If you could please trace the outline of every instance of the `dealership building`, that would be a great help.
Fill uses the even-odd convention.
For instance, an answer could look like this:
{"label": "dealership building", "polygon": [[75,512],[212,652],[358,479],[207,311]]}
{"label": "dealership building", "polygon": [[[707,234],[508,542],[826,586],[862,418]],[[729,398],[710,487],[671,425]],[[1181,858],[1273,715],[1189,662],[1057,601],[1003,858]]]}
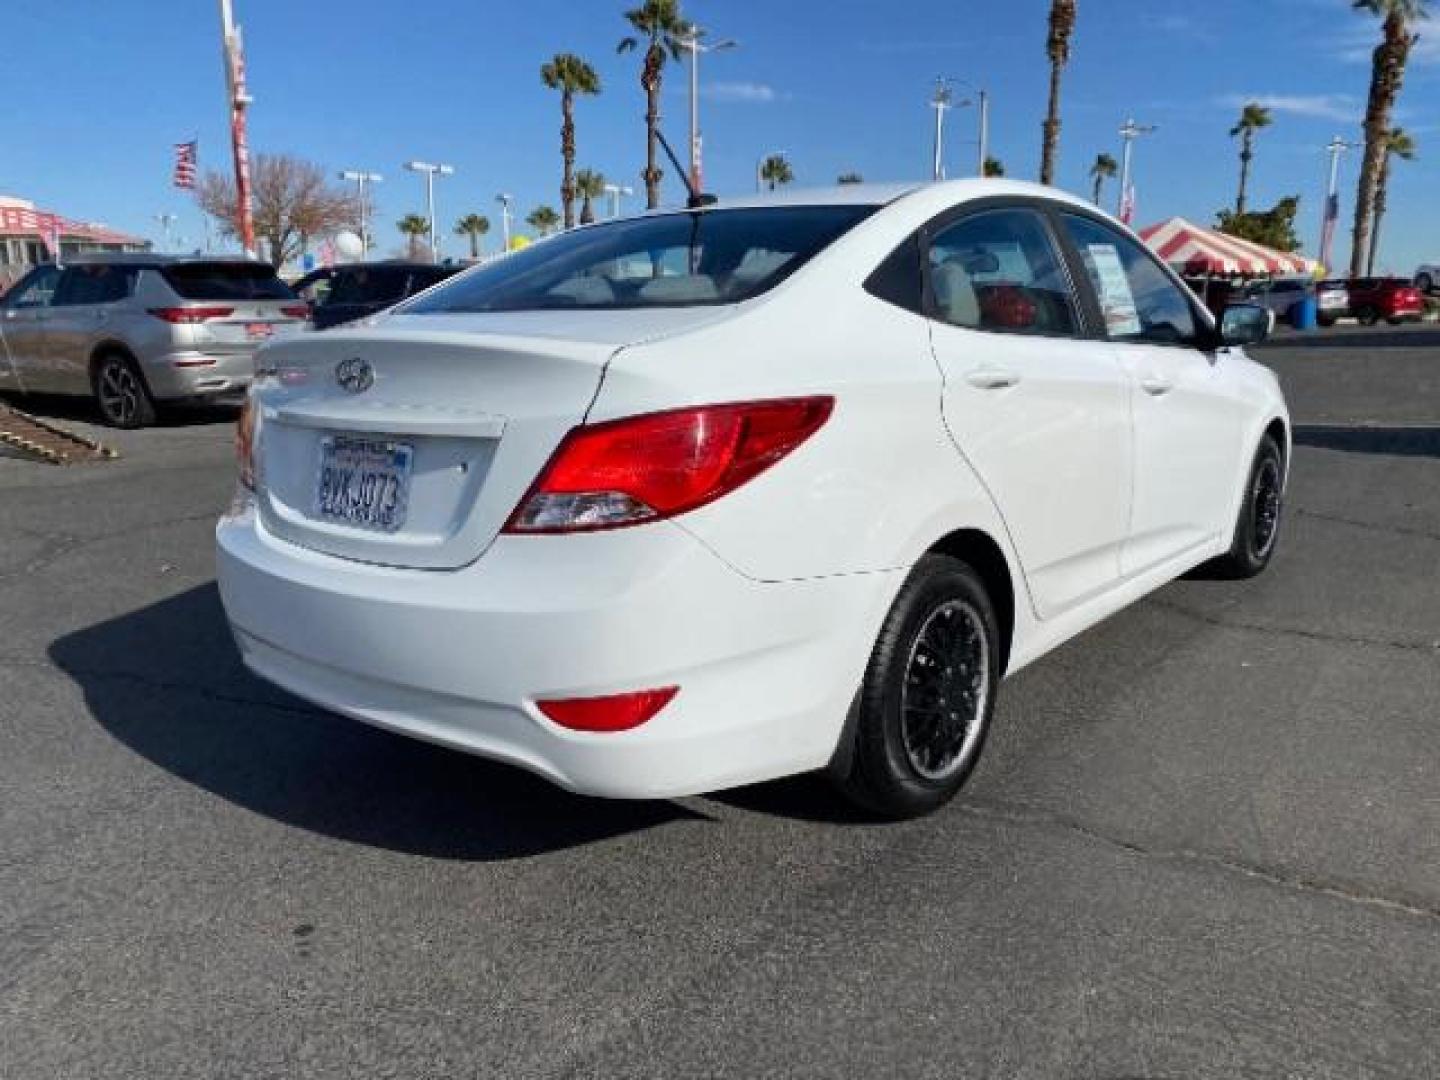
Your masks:
{"label": "dealership building", "polygon": [[34,265],[55,260],[54,248],[58,245],[61,263],[66,257],[85,252],[137,252],[150,250],[150,241],[122,233],[100,224],[69,219],[51,211],[39,208],[30,200],[0,194],[0,287]]}

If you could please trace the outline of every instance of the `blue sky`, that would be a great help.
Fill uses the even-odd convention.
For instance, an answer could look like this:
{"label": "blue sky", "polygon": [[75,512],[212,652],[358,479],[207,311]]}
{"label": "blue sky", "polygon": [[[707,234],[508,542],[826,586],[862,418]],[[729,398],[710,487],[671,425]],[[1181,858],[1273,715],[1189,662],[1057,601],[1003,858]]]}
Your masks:
{"label": "blue sky", "polygon": [[[334,169],[357,166],[381,172],[375,230],[385,248],[400,247],[394,220],[424,207],[421,179],[399,168],[410,157],[451,162],[458,171],[436,189],[442,227],[472,209],[496,219],[495,192],[513,192],[521,214],[541,201],[559,206],[558,97],[540,85],[537,67],[557,51],[575,51],[597,66],[605,92],[578,105],[579,161],[638,188],[645,144],[637,58],[616,55],[625,0],[531,0],[524,4],[445,0],[403,6],[391,0],[234,0],[247,39],[254,150],[298,153]],[[802,182],[827,183],[852,168],[874,181],[928,176],[932,113],[925,103],[936,74],[987,86],[993,95],[992,151],[1016,178],[1036,176],[1046,87],[1045,0],[689,0],[685,14],[742,45],[703,63],[707,187],[720,193],[750,188],[757,156],[783,148]],[[1128,112],[1160,128],[1137,148],[1138,219],[1145,223],[1177,213],[1209,224],[1216,209],[1233,201],[1238,165],[1228,128],[1247,97],[1271,103],[1278,122],[1260,136],[1251,191],[1255,205],[1292,193],[1302,196],[1302,237],[1313,250],[1325,177],[1324,144],[1335,134],[1359,139],[1375,21],[1349,12],[1349,0],[1080,0],[1079,26],[1065,83],[1060,185],[1083,192],[1096,152],[1120,153],[1116,130]],[[202,226],[191,202],[169,186],[171,143],[198,135],[203,169],[230,167],[215,4],[207,0],[4,0],[5,61],[0,70],[0,190],[63,213],[158,237],[155,213],[179,213],[177,232],[198,245]],[[1396,170],[1381,262],[1407,275],[1421,258],[1440,254],[1440,24],[1423,35],[1402,100],[1400,121],[1417,136],[1421,158]],[[949,172],[960,176],[974,161],[974,112],[961,108],[950,115]],[[686,136],[685,75],[672,67],[664,103],[670,140],[681,150]],[[1347,239],[1359,154],[1350,154],[1342,171],[1342,241]]]}

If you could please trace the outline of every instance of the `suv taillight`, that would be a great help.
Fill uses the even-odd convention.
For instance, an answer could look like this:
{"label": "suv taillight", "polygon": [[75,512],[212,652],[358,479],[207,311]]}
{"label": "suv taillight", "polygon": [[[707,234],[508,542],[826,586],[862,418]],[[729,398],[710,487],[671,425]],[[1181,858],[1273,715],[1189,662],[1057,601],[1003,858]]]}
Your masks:
{"label": "suv taillight", "polygon": [[295,319],[306,319],[310,317],[311,313],[310,305],[306,303],[286,305],[280,308],[281,314],[288,318]]}
{"label": "suv taillight", "polygon": [[782,459],[817,431],[831,415],[835,400],[829,396],[693,407],[578,427],[568,434],[504,528],[509,533],[561,533],[616,528],[670,517],[698,508],[733,491]]}
{"label": "suv taillight", "polygon": [[169,323],[176,324],[197,324],[212,318],[224,318],[233,314],[234,308],[217,306],[192,308],[178,307],[154,308],[148,309],[150,314]]}

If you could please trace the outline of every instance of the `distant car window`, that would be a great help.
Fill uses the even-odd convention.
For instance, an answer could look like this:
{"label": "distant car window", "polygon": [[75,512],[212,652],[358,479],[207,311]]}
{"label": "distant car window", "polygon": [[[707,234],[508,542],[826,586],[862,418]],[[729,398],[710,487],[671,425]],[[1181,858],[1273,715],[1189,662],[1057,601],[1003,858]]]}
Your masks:
{"label": "distant car window", "polygon": [[188,300],[272,300],[295,299],[295,294],[277,275],[272,267],[262,263],[237,262],[184,262],[160,267],[160,275],[181,298]]}
{"label": "distant car window", "polygon": [[876,209],[862,204],[716,209],[665,214],[599,224],[555,236],[471,270],[404,307],[402,311],[420,313],[695,306],[740,302],[770,289]]}
{"label": "distant car window", "polygon": [[419,292],[443,281],[457,273],[459,268],[448,266],[438,266],[429,268],[421,267],[412,270],[409,290],[411,294]]}
{"label": "distant car window", "polygon": [[32,308],[49,306],[53,301],[56,288],[61,272],[59,268],[52,265],[37,268],[15,286],[5,298],[4,305],[11,308]]}
{"label": "distant car window", "polygon": [[1078,323],[1073,296],[1045,224],[1037,212],[1020,209],[1003,209],[974,213],[937,232],[930,240],[928,253],[931,289],[936,314],[946,323],[974,329],[1045,334],[1075,334]]}
{"label": "distant car window", "polygon": [[101,264],[83,264],[66,268],[60,278],[53,301],[56,306],[90,305],[115,302],[129,296],[136,274],[133,268]]}
{"label": "distant car window", "polygon": [[1123,234],[1090,218],[1065,213],[1063,221],[1073,243],[1078,248],[1100,304],[1110,339],[1161,344],[1194,344],[1198,339],[1196,317],[1189,298],[1171,279],[1152,255]]}
{"label": "distant car window", "polygon": [[326,305],[347,304],[383,304],[397,302],[405,297],[409,273],[408,269],[403,267],[352,267],[338,272],[332,281],[330,291],[325,301]]}

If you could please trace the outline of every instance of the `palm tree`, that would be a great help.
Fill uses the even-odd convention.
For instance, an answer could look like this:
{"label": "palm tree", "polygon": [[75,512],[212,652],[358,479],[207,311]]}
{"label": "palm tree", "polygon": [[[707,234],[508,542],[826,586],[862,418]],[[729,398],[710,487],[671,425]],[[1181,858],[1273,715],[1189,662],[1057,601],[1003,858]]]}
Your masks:
{"label": "palm tree", "polygon": [[792,167],[783,155],[775,154],[766,158],[761,165],[760,175],[768,190],[773,191],[778,187],[791,183],[794,178]]}
{"label": "palm tree", "polygon": [[1244,104],[1240,117],[1229,133],[1232,138],[1240,136],[1241,140],[1239,185],[1237,193],[1235,213],[1237,217],[1245,213],[1246,197],[1253,152],[1253,141],[1256,132],[1272,124],[1271,111],[1254,101]]}
{"label": "palm tree", "polygon": [[480,238],[489,231],[490,223],[488,217],[475,213],[470,213],[458,221],[454,227],[454,232],[458,235],[468,236],[469,241],[471,259],[478,259],[480,252]]}
{"label": "palm tree", "polygon": [[618,43],[617,52],[623,53],[639,49],[643,40],[645,51],[640,84],[646,95],[647,157],[642,176],[646,188],[648,209],[659,207],[659,189],[663,174],[657,163],[660,114],[659,109],[663,69],[667,59],[679,60],[687,39],[696,31],[693,25],[681,17],[679,0],[643,0],[640,6],[626,12],[625,17],[638,36],[627,36]]}
{"label": "palm tree", "polygon": [[1006,171],[1003,162],[999,159],[992,156],[987,156],[983,164],[983,175],[986,177],[1004,177]]}
{"label": "palm tree", "polygon": [[421,215],[410,212],[397,222],[397,227],[407,238],[409,257],[417,262],[419,258],[419,239],[429,233],[430,225],[429,220]]}
{"label": "palm tree", "polygon": [[1373,276],[1379,243],[1381,225],[1387,206],[1387,192],[1391,166],[1394,160],[1411,161],[1416,157],[1416,145],[1412,136],[1401,128],[1396,127],[1388,133],[1386,152],[1377,181],[1373,226],[1367,258],[1366,276]]}
{"label": "palm tree", "polygon": [[597,171],[589,169],[581,169],[576,176],[576,188],[583,201],[580,217],[580,224],[589,224],[595,221],[593,201],[604,196],[605,177]]}
{"label": "palm tree", "polygon": [[600,81],[596,72],[587,62],[574,54],[560,53],[541,67],[541,77],[545,87],[561,90],[562,118],[561,141],[563,168],[561,195],[565,228],[573,228],[575,189],[573,172],[575,156],[574,98],[577,93],[591,95],[600,93]]}
{"label": "palm tree", "polygon": [[558,213],[551,207],[547,205],[541,205],[532,210],[525,220],[527,224],[542,236],[547,235],[554,230],[560,219]]}
{"label": "palm tree", "polygon": [[864,182],[863,176],[857,172],[851,171],[840,174],[837,178],[837,185],[844,185],[859,184]]}
{"label": "palm tree", "polygon": [[1428,16],[1428,0],[1352,0],[1352,7],[1382,19],[1382,38],[1372,55],[1372,70],[1365,120],[1365,148],[1358,185],[1352,243],[1350,275],[1359,277],[1369,251],[1378,180],[1386,155],[1393,108],[1401,90],[1407,62],[1417,36],[1411,32],[1413,25]]}
{"label": "palm tree", "polygon": [[1047,53],[1050,63],[1049,99],[1046,118],[1042,126],[1043,140],[1040,182],[1047,185],[1053,184],[1058,153],[1061,122],[1059,114],[1061,74],[1070,57],[1070,41],[1076,22],[1076,0],[1052,0],[1049,18],[1049,30],[1047,40]]}
{"label": "palm tree", "polygon": [[1114,158],[1107,153],[1101,153],[1097,155],[1089,174],[1093,180],[1092,200],[1096,205],[1100,204],[1103,184],[1106,179],[1113,178],[1118,174],[1118,165]]}

